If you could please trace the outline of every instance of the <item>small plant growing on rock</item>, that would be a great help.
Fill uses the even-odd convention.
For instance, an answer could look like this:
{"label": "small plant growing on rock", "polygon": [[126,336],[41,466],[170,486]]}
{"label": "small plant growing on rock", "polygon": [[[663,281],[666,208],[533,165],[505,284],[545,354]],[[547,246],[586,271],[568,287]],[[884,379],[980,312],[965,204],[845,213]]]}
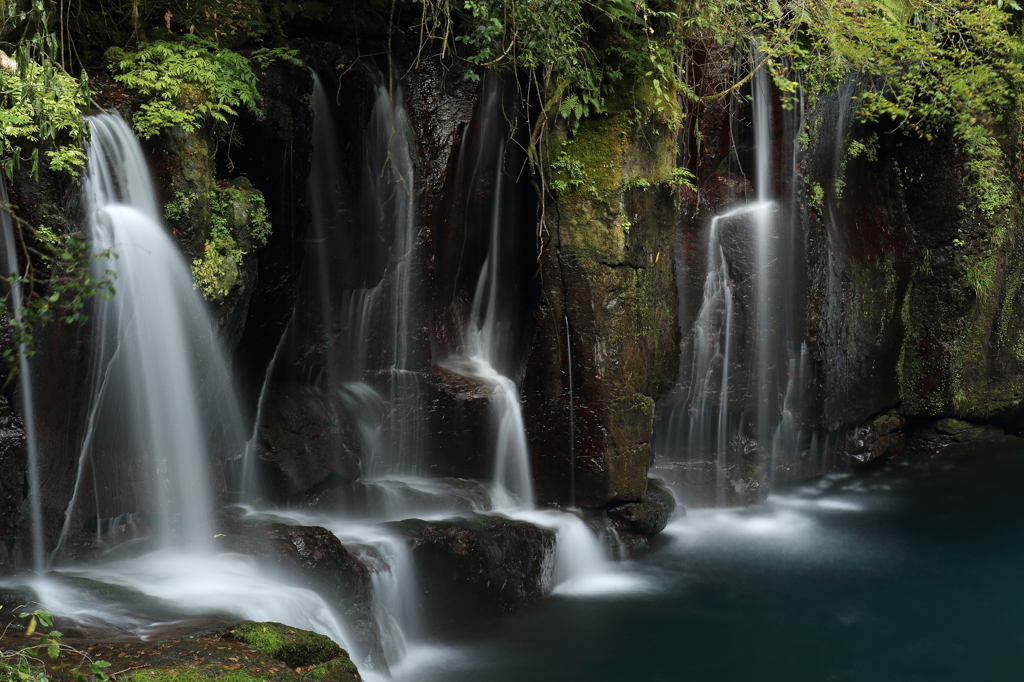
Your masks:
{"label": "small plant growing on rock", "polygon": [[195,282],[195,288],[202,290],[207,300],[216,301],[224,299],[235,285],[239,277],[238,267],[244,256],[250,252],[235,240],[241,230],[258,247],[266,244],[272,229],[269,216],[262,194],[257,191],[231,187],[214,189],[210,196],[211,216],[211,228],[210,237],[205,244],[203,257],[193,261],[191,268]]}
{"label": "small plant growing on rock", "polygon": [[[54,661],[60,658],[63,653],[73,652],[84,660],[78,667],[64,673],[74,682],[87,682],[94,680],[105,682],[111,678],[104,671],[111,665],[105,661],[93,661],[85,654],[63,643],[61,631],[51,630],[40,635],[35,644],[10,650],[0,649],[0,675],[13,682],[49,682],[50,678],[43,665],[43,655]],[[39,626],[53,628],[53,614],[42,608],[23,613],[18,617],[30,619],[25,631],[25,637],[32,637]],[[2,635],[7,635],[7,629]]]}

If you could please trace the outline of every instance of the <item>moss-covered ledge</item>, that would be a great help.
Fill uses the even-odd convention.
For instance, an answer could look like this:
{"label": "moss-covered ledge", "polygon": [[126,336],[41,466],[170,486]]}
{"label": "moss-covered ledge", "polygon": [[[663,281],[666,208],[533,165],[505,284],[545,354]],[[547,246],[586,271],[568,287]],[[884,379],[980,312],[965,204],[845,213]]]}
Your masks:
{"label": "moss-covered ledge", "polygon": [[538,497],[545,501],[592,507],[644,499],[653,432],[654,396],[670,387],[677,373],[679,335],[676,312],[676,291],[671,254],[677,212],[673,182],[676,163],[676,126],[672,116],[659,113],[641,85],[633,95],[610,102],[608,114],[585,118],[572,136],[566,127],[556,133],[549,160],[555,193],[551,234],[544,240],[540,265],[543,294],[523,388],[525,413]]}

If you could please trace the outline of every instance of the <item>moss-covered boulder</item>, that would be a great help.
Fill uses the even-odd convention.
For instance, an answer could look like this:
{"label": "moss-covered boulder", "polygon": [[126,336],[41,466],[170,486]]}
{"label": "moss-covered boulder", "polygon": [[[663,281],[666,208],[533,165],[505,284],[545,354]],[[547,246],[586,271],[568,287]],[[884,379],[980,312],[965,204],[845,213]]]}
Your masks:
{"label": "moss-covered boulder", "polygon": [[286,626],[280,623],[268,622],[247,622],[236,625],[231,631],[235,638],[272,657],[280,660],[295,668],[306,668],[326,663],[341,656],[348,657],[340,646],[327,636]]}
{"label": "moss-covered boulder", "polygon": [[886,455],[901,454],[903,447],[905,435],[902,429],[906,422],[905,418],[898,414],[891,412],[874,417],[856,428],[847,440],[846,453],[852,464],[857,465],[868,463]]}
{"label": "moss-covered boulder", "polygon": [[335,659],[315,666],[302,673],[300,679],[306,682],[360,682],[361,678],[355,665],[347,655],[342,655]]}

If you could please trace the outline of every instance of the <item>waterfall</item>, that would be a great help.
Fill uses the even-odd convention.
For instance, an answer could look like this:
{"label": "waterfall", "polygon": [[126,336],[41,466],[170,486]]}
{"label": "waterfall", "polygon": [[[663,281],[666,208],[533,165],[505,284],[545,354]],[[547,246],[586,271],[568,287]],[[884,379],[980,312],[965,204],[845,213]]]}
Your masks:
{"label": "waterfall", "polygon": [[162,545],[210,550],[212,539],[213,494],[210,475],[214,457],[241,451],[245,438],[228,368],[207,306],[193,286],[191,274],[179,250],[162,225],[159,208],[142,151],[127,124],[117,116],[101,115],[90,118],[91,136],[84,185],[87,227],[96,253],[110,250],[117,257],[94,267],[110,267],[116,278],[117,296],[95,302],[88,421],[81,449],[73,497],[67,509],[58,547],[62,551],[71,534],[77,534],[92,512],[98,535],[106,520],[130,514],[155,533]]}
{"label": "waterfall", "polygon": [[[25,430],[27,457],[27,476],[32,565],[37,574],[44,570],[45,557],[38,447],[36,436],[31,368],[25,344],[20,344],[18,350],[19,385],[21,390],[22,418]],[[14,278],[19,272],[18,260],[9,200],[6,184],[0,177],[0,228],[3,234],[3,245],[8,275]],[[9,302],[16,320],[20,319],[23,296],[20,280],[12,279]]]}
{"label": "waterfall", "polygon": [[514,217],[515,166],[510,160],[510,146],[515,144],[507,124],[518,113],[510,115],[507,89],[501,79],[489,73],[482,88],[477,135],[472,144],[467,140],[461,154],[471,149],[476,156],[459,160],[464,170],[469,172],[470,200],[479,200],[479,193],[486,193],[490,202],[477,216],[466,210],[466,221],[478,220],[480,224],[463,226],[464,231],[478,230],[486,249],[473,292],[471,312],[464,325],[462,353],[444,362],[454,371],[475,377],[491,386],[490,408],[494,442],[493,497],[497,508],[529,507],[533,505],[533,486],[518,387],[510,376],[517,371],[519,362],[517,307],[520,303],[516,275],[512,270],[517,261]]}
{"label": "waterfall", "polygon": [[[659,464],[675,471],[668,479],[700,491],[699,496],[720,505],[758,500],[773,471],[800,457],[806,436],[800,426],[804,392],[811,377],[799,306],[801,286],[795,212],[798,183],[797,165],[798,147],[794,138],[787,178],[777,174],[772,131],[790,121],[774,121],[770,74],[760,68],[751,80],[751,129],[753,141],[754,199],[713,217],[707,231],[705,275],[701,305],[691,326],[692,353],[674,396],[663,405],[657,429],[656,454]],[[755,47],[752,63],[761,62]],[[798,110],[802,126],[802,106]]]}

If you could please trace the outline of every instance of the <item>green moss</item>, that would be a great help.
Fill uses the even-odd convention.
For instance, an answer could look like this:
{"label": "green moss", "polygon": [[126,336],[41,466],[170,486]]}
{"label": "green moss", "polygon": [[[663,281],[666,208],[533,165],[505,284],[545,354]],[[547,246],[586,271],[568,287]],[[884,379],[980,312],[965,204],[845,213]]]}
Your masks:
{"label": "green moss", "polygon": [[185,667],[163,668],[136,671],[126,678],[117,678],[127,680],[127,682],[266,682],[267,676],[260,674],[254,674],[243,671],[224,671],[198,670]]}
{"label": "green moss", "polygon": [[269,622],[253,623],[239,623],[231,632],[237,639],[271,657],[282,661],[294,668],[318,665],[342,656],[347,659],[347,655],[341,647],[328,637],[320,634],[296,629],[277,623]]}
{"label": "green moss", "polygon": [[1019,320],[1019,315],[1015,308],[1014,303],[1024,281],[1024,275],[1018,272],[1012,272],[1007,278],[1004,287],[1004,293],[999,312],[997,342],[1000,346],[1006,345],[1008,331],[1011,321],[1015,322]]}
{"label": "green moss", "polygon": [[936,424],[936,428],[941,432],[952,435],[958,435],[969,431],[977,427],[973,424],[961,420],[950,418],[943,418]]}
{"label": "green moss", "polygon": [[360,678],[357,668],[348,656],[344,655],[333,660],[313,667],[301,674],[302,681],[317,682],[357,682]]}
{"label": "green moss", "polygon": [[584,120],[573,139],[562,144],[551,164],[552,187],[561,192],[572,194],[581,193],[591,198],[603,198],[610,192],[618,190],[622,181],[622,161],[628,141],[629,119],[625,113],[620,112],[614,115],[590,117]]}

